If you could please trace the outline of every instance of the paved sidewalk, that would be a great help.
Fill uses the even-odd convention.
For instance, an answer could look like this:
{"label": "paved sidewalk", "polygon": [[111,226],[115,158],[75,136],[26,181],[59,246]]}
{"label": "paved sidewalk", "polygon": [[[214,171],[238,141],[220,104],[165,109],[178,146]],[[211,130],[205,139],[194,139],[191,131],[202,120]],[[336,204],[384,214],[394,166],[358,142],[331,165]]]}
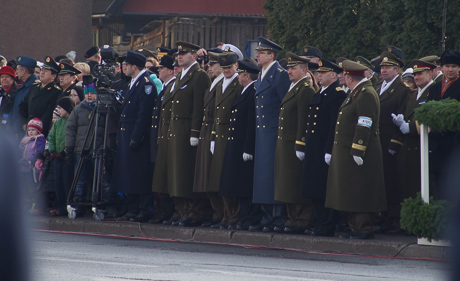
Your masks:
{"label": "paved sidewalk", "polygon": [[375,239],[365,240],[344,239],[339,237],[316,237],[305,235],[296,235],[228,230],[219,230],[197,227],[178,227],[158,225],[147,223],[121,222],[107,220],[103,221],[96,221],[89,217],[79,217],[73,220],[63,217],[52,218],[48,217],[33,217],[35,229],[68,232],[90,233],[163,239],[200,243],[214,243],[244,246],[253,246],[304,251],[309,252],[327,252],[388,257],[423,259],[448,260],[449,247],[417,245],[417,239],[411,236],[375,234]]}

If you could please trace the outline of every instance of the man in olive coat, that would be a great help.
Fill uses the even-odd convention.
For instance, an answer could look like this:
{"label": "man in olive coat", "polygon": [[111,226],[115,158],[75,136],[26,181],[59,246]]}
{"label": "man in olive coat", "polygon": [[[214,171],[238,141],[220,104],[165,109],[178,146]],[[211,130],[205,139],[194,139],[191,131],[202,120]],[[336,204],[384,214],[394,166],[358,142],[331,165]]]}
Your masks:
{"label": "man in olive coat", "polygon": [[124,96],[121,114],[117,136],[117,151],[113,173],[112,182],[112,187],[114,191],[125,193],[127,197],[128,207],[128,213],[117,219],[123,221],[148,222],[152,215],[152,211],[150,205],[153,170],[150,160],[150,132],[152,112],[157,94],[156,89],[148,74],[144,69],[145,61],[145,56],[139,53],[128,51],[126,58],[124,62],[127,76],[132,78],[127,91]]}
{"label": "man in olive coat", "polygon": [[[196,153],[202,121],[202,116],[205,90],[209,88],[211,83],[208,74],[202,70],[196,60],[197,56],[196,52],[200,49],[200,46],[190,43],[177,41],[176,44],[178,51],[178,64],[182,67],[182,71],[178,75],[172,92],[171,111],[171,120],[169,126],[168,155],[167,161],[168,187],[168,192],[173,198],[176,210],[182,214],[182,218],[172,223],[172,225],[189,226],[195,226],[201,224],[204,218],[204,213],[205,201],[196,194],[193,193],[193,185],[195,169]],[[184,206],[182,211],[177,210],[180,206]]]}
{"label": "man in olive coat", "polygon": [[390,51],[384,51],[380,56],[380,64],[382,80],[375,88],[379,95],[380,105],[380,118],[379,129],[382,152],[386,193],[387,198],[388,210],[384,217],[384,222],[382,226],[382,232],[391,231],[399,227],[400,211],[400,193],[402,189],[400,178],[401,171],[398,168],[398,153],[402,148],[404,137],[398,127],[393,123],[392,114],[404,114],[407,98],[412,91],[408,85],[403,82],[401,76],[399,75],[400,69],[404,64],[402,60]]}
{"label": "man in olive coat", "polygon": [[261,68],[261,73],[254,85],[256,89],[255,97],[256,101],[256,132],[254,180],[254,184],[253,203],[257,203],[261,204],[264,212],[264,216],[258,225],[254,225],[249,228],[250,231],[271,231],[274,225],[284,227],[286,220],[286,206],[282,203],[274,199],[274,163],[277,134],[279,111],[280,104],[289,89],[290,81],[287,73],[276,60],[277,53],[282,50],[282,47],[270,41],[263,37],[259,37],[259,44],[257,48],[257,54],[258,64]]}
{"label": "man in olive coat", "polygon": [[372,233],[374,224],[373,219],[374,213],[386,210],[385,190],[383,178],[382,152],[378,135],[378,128],[380,112],[378,96],[369,80],[364,77],[364,71],[368,68],[352,61],[346,59],[342,64],[346,78],[347,86],[352,90],[339,109],[334,142],[328,177],[325,206],[339,211],[348,212],[348,223],[352,231],[351,235],[345,233],[343,237],[358,239],[368,239],[373,237]]}
{"label": "man in olive coat", "polygon": [[324,208],[326,195],[327,178],[335,134],[335,129],[339,108],[347,96],[340,84],[338,80],[338,74],[342,73],[343,69],[334,63],[322,58],[319,63],[321,66],[317,69],[319,82],[321,88],[312,99],[308,108],[308,118],[306,131],[304,140],[305,144],[305,159],[303,165],[301,189],[301,195],[312,200],[316,225],[305,233],[317,236],[333,236],[335,232],[335,228],[339,218],[336,210],[328,209]]}
{"label": "man in olive coat", "polygon": [[[55,82],[60,70],[59,66],[53,58],[48,56],[45,60],[42,70],[40,72],[40,82],[32,85],[29,92],[19,106],[20,118],[20,123],[24,131],[29,119],[38,118],[43,122],[43,134],[47,136],[51,128],[53,112],[57,104],[57,99],[62,92],[62,90]],[[19,136],[21,139],[23,136]]]}
{"label": "man in olive coat", "polygon": [[315,93],[315,91],[308,81],[307,75],[308,63],[310,59],[298,56],[290,52],[285,56],[288,62],[287,66],[287,70],[291,84],[287,93],[284,97],[281,103],[280,108],[278,131],[275,156],[274,192],[275,200],[286,202],[288,219],[284,227],[274,226],[275,231],[291,233],[303,233],[308,226],[309,228],[312,215],[312,207],[310,199],[300,197],[300,187],[302,175],[302,162],[305,156],[304,149],[305,145],[304,138],[305,130],[307,126],[307,114],[308,106]]}

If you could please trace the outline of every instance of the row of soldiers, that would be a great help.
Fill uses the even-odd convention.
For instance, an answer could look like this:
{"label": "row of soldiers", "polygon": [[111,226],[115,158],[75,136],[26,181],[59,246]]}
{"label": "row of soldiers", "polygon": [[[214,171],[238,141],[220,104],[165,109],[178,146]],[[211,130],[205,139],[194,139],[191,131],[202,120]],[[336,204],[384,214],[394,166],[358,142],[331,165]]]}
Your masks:
{"label": "row of soldiers", "polygon": [[[404,65],[402,51],[391,46],[378,57],[380,80],[377,84],[370,62],[361,57],[354,61],[343,58],[336,61],[321,58],[321,52],[317,48],[306,47],[301,55],[287,53],[284,69],[277,60],[277,54],[282,50],[281,46],[260,36],[255,60],[244,59],[241,50],[227,43],[222,49],[205,50],[192,43],[176,42],[177,52],[176,63],[181,69],[176,77],[173,70],[174,59],[170,56],[163,56],[160,62],[159,77],[164,83],[153,108],[151,135],[136,139],[145,150],[123,165],[113,183],[137,198],[127,214],[117,219],[181,226],[197,226],[255,231],[270,231],[329,236],[334,235],[339,221],[345,218],[348,226],[340,236],[357,239],[373,238],[376,212],[384,213],[382,231],[389,233],[399,232],[400,204],[405,197],[414,196],[420,187],[419,124],[413,119],[414,109],[429,99],[458,98],[457,84],[460,56],[458,52],[448,50],[441,56],[440,61],[444,74],[441,81],[432,85],[437,67],[433,56],[411,61],[417,91],[412,90],[401,78],[400,71]],[[159,211],[152,220],[146,197],[152,191],[156,193],[156,203]],[[152,176],[145,159],[148,149],[144,142],[150,136],[150,161],[155,163]],[[207,54],[209,75],[199,65],[196,58]],[[129,113],[140,111],[133,104],[129,110],[125,100],[124,111]],[[119,134],[130,130],[120,124]],[[438,153],[442,162],[446,157],[445,153]]]}

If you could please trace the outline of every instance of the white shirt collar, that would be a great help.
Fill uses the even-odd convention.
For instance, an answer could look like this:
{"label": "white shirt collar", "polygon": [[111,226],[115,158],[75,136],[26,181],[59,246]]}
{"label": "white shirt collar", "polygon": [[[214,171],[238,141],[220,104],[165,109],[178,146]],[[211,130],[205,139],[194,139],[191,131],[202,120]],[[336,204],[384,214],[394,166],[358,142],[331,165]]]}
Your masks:
{"label": "white shirt collar", "polygon": [[130,85],[130,89],[132,89],[132,88],[140,76],[143,75],[144,72],[146,72],[145,68],[144,70],[140,71],[138,75],[134,78],[132,78]]}
{"label": "white shirt collar", "polygon": [[417,86],[418,92],[416,100],[418,100],[420,97],[428,87],[432,84],[433,84],[434,81],[432,80],[422,89],[421,89],[418,87]]}
{"label": "white shirt collar", "polygon": [[369,80],[368,78],[363,78],[360,82],[359,81],[357,85],[356,83],[356,86],[352,89],[350,90],[352,91],[358,86],[363,83]]}
{"label": "white shirt collar", "polygon": [[211,85],[210,90],[211,91],[224,77],[223,73],[220,74],[214,79]]}
{"label": "white shirt collar", "polygon": [[274,61],[268,65],[264,70],[262,67],[261,74],[261,81],[262,81],[265,75],[271,67],[275,64],[276,60]]}
{"label": "white shirt collar", "polygon": [[290,87],[288,91],[288,92],[292,90],[297,84],[306,78],[306,76],[303,77],[296,82],[295,83],[291,83]]}
{"label": "white shirt collar", "polygon": [[181,80],[186,75],[193,65],[197,64],[196,60],[195,62],[194,62],[186,69],[182,69]]}
{"label": "white shirt collar", "polygon": [[380,90],[380,95],[391,86],[391,85],[399,76],[399,74],[395,76],[390,82],[386,82],[385,80],[382,82],[382,86]]}
{"label": "white shirt collar", "polygon": [[225,78],[224,79],[222,85],[222,93],[224,93],[229,84],[238,76],[238,73],[235,73],[232,77],[228,78],[223,77]]}
{"label": "white shirt collar", "polygon": [[243,94],[244,93],[246,89],[247,89],[256,81],[254,81],[250,82],[246,87],[245,86],[242,92],[240,93]]}

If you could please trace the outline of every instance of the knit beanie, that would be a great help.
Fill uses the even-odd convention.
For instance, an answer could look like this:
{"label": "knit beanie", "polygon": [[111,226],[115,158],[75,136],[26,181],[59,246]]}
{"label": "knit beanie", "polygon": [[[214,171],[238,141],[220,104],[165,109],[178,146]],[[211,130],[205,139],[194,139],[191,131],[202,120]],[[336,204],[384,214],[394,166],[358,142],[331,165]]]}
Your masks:
{"label": "knit beanie", "polygon": [[80,102],[84,100],[85,99],[84,90],[83,92],[83,87],[80,86],[76,86],[72,89],[75,90],[78,95],[78,96],[80,100]]}
{"label": "knit beanie", "polygon": [[58,100],[57,105],[64,109],[66,111],[70,114],[71,113],[75,106],[75,102],[71,97],[67,96],[60,98],[59,101]]}
{"label": "knit beanie", "polygon": [[38,132],[40,134],[42,133],[43,125],[42,121],[38,118],[34,118],[30,120],[27,126],[27,128],[35,128]]}

